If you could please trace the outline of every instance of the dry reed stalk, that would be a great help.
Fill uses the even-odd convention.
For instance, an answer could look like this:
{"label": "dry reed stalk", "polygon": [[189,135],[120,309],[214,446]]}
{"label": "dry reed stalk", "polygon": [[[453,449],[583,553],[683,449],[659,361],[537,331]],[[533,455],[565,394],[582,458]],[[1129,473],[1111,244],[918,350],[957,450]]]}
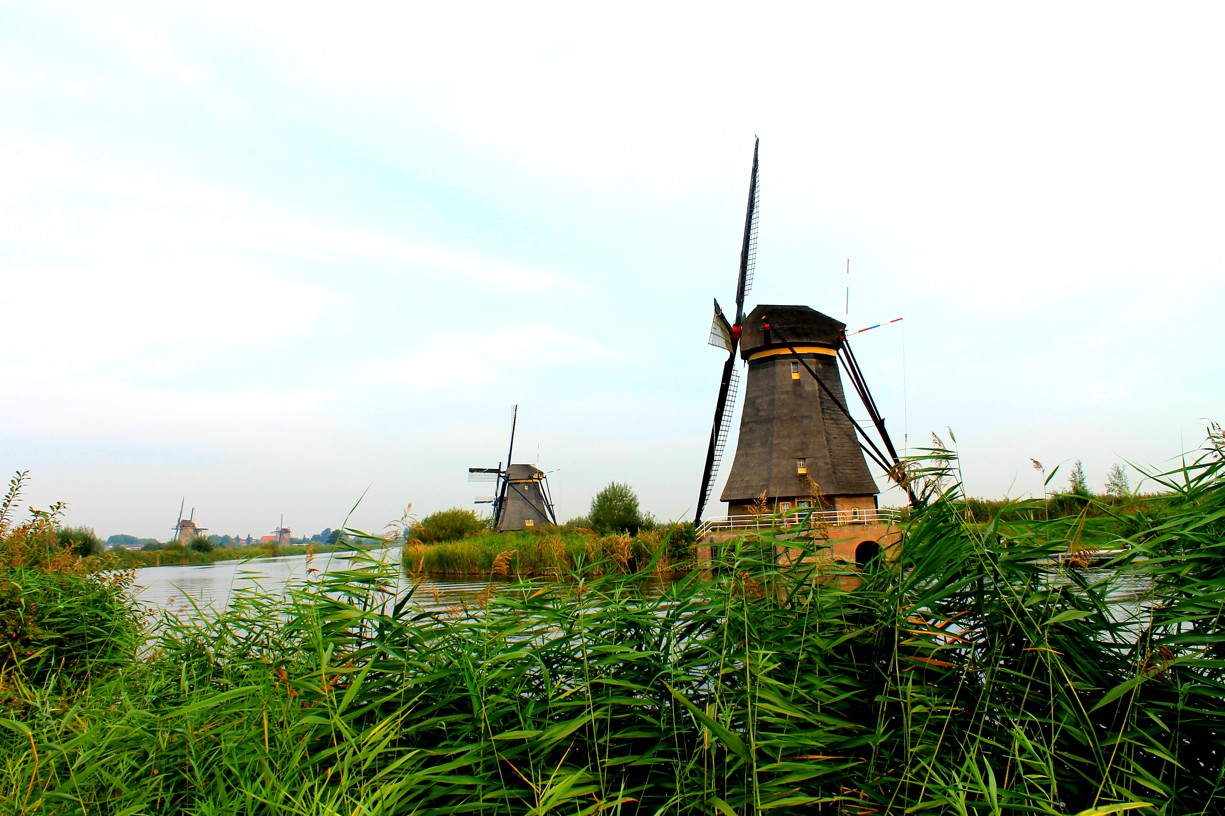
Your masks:
{"label": "dry reed stalk", "polygon": [[510,566],[515,552],[509,550],[505,550],[498,553],[493,562],[492,567],[493,574],[506,576],[510,574]]}
{"label": "dry reed stalk", "polygon": [[560,576],[565,570],[570,568],[567,557],[565,542],[560,535],[551,535],[548,540],[549,551],[552,561],[551,565],[556,575]]}
{"label": "dry reed stalk", "polygon": [[598,565],[602,563],[607,548],[604,545],[604,539],[591,539],[584,542],[584,546],[589,564],[596,566],[593,574],[600,575],[603,571],[599,569]]}
{"label": "dry reed stalk", "polygon": [[622,570],[628,570],[629,565],[632,552],[632,538],[627,534],[623,534],[613,538],[610,543],[609,554]]}

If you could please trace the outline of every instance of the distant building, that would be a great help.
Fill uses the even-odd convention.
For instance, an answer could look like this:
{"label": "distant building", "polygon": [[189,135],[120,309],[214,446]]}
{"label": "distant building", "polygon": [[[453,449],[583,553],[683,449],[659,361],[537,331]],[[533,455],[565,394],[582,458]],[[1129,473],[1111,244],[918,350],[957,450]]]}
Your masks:
{"label": "distant building", "polygon": [[288,546],[292,544],[291,535],[291,531],[289,528],[279,527],[270,534],[262,536],[259,541],[260,544],[276,544],[279,546]]}

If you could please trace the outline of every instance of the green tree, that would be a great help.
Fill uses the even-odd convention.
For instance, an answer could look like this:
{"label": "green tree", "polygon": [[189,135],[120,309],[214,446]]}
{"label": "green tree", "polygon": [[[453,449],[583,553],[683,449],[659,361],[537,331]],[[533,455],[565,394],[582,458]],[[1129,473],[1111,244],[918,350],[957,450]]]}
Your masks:
{"label": "green tree", "polygon": [[592,499],[588,517],[593,528],[600,533],[623,531],[635,535],[644,524],[644,519],[639,507],[639,500],[632,488],[625,483],[611,482]]}
{"label": "green tree", "polygon": [[1083,461],[1078,459],[1075,463],[1069,477],[1069,493],[1075,496],[1086,499],[1091,498],[1092,494],[1089,488],[1083,466]]}
{"label": "green tree", "polygon": [[204,553],[214,551],[214,542],[207,537],[201,535],[193,537],[188,546],[191,550]]}
{"label": "green tree", "polygon": [[1113,497],[1122,498],[1130,495],[1131,491],[1128,477],[1126,471],[1122,465],[1116,463],[1108,470],[1105,490],[1106,494]]}

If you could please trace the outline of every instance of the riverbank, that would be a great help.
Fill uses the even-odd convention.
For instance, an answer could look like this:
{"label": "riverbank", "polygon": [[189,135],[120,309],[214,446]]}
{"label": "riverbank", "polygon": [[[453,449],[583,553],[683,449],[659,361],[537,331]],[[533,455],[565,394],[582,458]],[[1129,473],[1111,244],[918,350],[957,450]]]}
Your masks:
{"label": "riverbank", "polygon": [[686,571],[693,566],[693,525],[674,524],[632,535],[624,534],[600,535],[588,529],[545,528],[496,534],[490,533],[430,544],[411,541],[403,547],[402,559],[406,573],[448,576],[491,576],[554,577],[599,574],[603,572],[669,574]]}

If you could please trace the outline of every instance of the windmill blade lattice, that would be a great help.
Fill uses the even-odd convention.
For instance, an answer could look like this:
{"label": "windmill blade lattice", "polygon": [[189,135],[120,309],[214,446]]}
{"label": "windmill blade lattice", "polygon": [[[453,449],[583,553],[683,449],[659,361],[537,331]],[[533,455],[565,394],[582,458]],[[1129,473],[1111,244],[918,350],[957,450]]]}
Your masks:
{"label": "windmill blade lattice", "polygon": [[729,354],[723,370],[694,523],[699,525],[706,504],[711,494],[730,428],[732,409],[738,389],[738,373],[734,370],[744,315],[744,299],[752,284],[757,244],[759,201],[759,140],[755,140],[753,159],[737,283],[735,323],[729,324],[716,299],[714,320],[710,338],[711,345],[726,349]]}
{"label": "windmill blade lattice", "polygon": [[727,409],[735,404],[739,388],[739,374],[737,369],[732,367],[727,393],[724,402],[724,409],[720,418],[714,449],[714,454],[710,469],[710,476],[705,480],[701,504],[702,509],[708,503],[715,484],[714,476],[718,473],[728,437],[734,412]]}
{"label": "windmill blade lattice", "polygon": [[742,248],[741,266],[737,294],[737,309],[736,324],[740,325],[744,317],[743,305],[745,297],[752,288],[754,278],[758,239],[760,181],[758,163],[758,143],[755,143],[754,156],[745,233]]}

